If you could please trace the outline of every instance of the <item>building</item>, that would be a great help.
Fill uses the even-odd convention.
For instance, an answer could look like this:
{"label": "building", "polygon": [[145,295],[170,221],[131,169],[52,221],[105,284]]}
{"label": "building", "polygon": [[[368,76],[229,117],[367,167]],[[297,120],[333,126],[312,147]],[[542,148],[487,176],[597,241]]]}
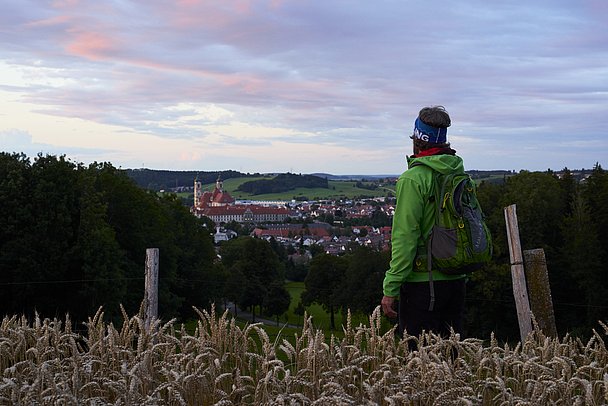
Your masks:
{"label": "building", "polygon": [[233,221],[240,223],[251,222],[255,223],[260,222],[283,222],[290,214],[289,210],[285,207],[266,206],[253,204],[235,204],[235,200],[228,192],[223,189],[223,183],[219,175],[215,187],[213,191],[203,191],[201,183],[196,178],[194,182],[194,204],[192,208],[192,213],[198,217],[204,216],[209,218],[217,224],[226,223]]}
{"label": "building", "polygon": [[199,209],[211,207],[223,207],[234,204],[235,200],[228,192],[223,190],[223,181],[219,175],[213,192],[205,191],[203,193],[201,182],[195,179],[194,184],[194,209]]}
{"label": "building", "polygon": [[223,241],[227,241],[233,238],[237,238],[237,233],[231,230],[225,230],[219,227],[216,227],[216,232],[214,235],[214,240],[215,244],[218,244]]}

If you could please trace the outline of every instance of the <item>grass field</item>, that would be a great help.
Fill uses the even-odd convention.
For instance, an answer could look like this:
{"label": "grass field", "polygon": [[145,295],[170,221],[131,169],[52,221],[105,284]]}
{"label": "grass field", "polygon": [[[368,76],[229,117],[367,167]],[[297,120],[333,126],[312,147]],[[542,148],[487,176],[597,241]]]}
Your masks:
{"label": "grass field", "polygon": [[[279,318],[279,323],[285,323],[300,326],[303,324],[303,316],[299,315],[294,312],[300,301],[301,296],[305,289],[304,282],[287,282],[286,287],[291,297],[291,301],[289,309],[286,314]],[[312,323],[314,327],[327,333],[331,333],[330,324],[330,316],[321,305],[314,303],[305,307],[306,315],[312,317]],[[342,313],[338,308],[334,314],[336,331],[334,333],[339,334],[342,330],[342,326],[346,324],[346,319],[347,315]],[[353,325],[365,324],[369,322],[368,315],[352,314],[351,321]]]}
{"label": "grass field", "polygon": [[[224,189],[230,193],[235,199],[248,200],[272,200],[289,201],[293,199],[305,197],[310,200],[345,198],[350,199],[363,196],[372,198],[376,197],[395,196],[395,185],[383,185],[374,190],[363,189],[356,186],[357,181],[328,180],[329,188],[299,188],[281,193],[254,195],[236,190],[244,182],[262,179],[269,179],[272,177],[249,177],[233,178],[223,181]],[[492,175],[488,177],[474,180],[479,184],[483,181],[501,181],[504,175]],[[203,190],[213,190],[215,186],[215,182],[203,185]],[[192,197],[192,193],[184,192],[177,195],[183,198],[188,198]]]}
{"label": "grass field", "polygon": [[[305,289],[304,282],[288,282],[286,287],[292,299],[287,314],[287,321],[289,324],[302,325],[304,316],[295,314],[294,311],[300,302],[301,296]],[[312,305],[305,307],[307,314],[312,317],[314,326],[325,331],[329,331],[330,327],[330,315],[325,311],[321,305],[313,304]],[[336,327],[339,331],[343,320],[342,314],[338,311],[335,315],[335,321]]]}
{"label": "grass field", "polygon": [[[224,189],[229,192],[231,196],[237,199],[266,200],[280,200],[287,201],[296,198],[306,197],[311,200],[325,199],[339,197],[352,198],[360,196],[378,197],[385,196],[393,191],[391,187],[385,188],[379,188],[375,190],[369,190],[356,187],[356,181],[328,181],[330,188],[297,188],[286,192],[269,194],[258,195],[237,191],[237,189],[242,183],[253,180],[264,179],[264,177],[254,178],[250,177],[248,178],[234,178],[228,179],[223,182]],[[213,190],[215,183],[203,185],[203,190]]]}
{"label": "grass field", "polygon": [[[264,177],[252,178],[234,178],[228,179],[223,182],[224,189],[230,193],[230,195],[236,199],[267,200],[275,200],[288,201],[293,199],[305,197],[309,200],[314,200],[336,198],[341,197],[351,199],[357,197],[365,196],[370,198],[391,196],[395,196],[395,185],[383,185],[374,190],[363,189],[356,186],[357,181],[328,180],[329,188],[297,188],[286,192],[269,194],[254,195],[236,190],[242,183],[253,180],[264,179]],[[503,176],[494,175],[487,178],[480,179],[476,179],[477,183],[502,179]],[[214,190],[215,183],[202,185],[204,190]],[[188,196],[188,193],[184,193],[183,196]]]}
{"label": "grass field", "polygon": [[[287,282],[285,286],[291,297],[290,305],[288,311],[279,317],[276,325],[268,325],[263,328],[270,327],[269,334],[274,334],[285,325],[289,325],[301,327],[304,321],[304,316],[296,314],[295,310],[300,302],[301,296],[305,289],[304,282]],[[306,316],[312,318],[312,325],[316,328],[323,331],[328,335],[333,333],[339,336],[342,331],[342,327],[346,325],[347,320],[347,315],[342,313],[338,308],[334,314],[335,324],[335,332],[330,329],[330,316],[321,305],[314,303],[305,307]],[[351,314],[351,324],[356,325],[369,323],[368,315],[355,314]],[[277,317],[259,315],[260,309],[256,306],[256,313],[259,317],[275,321]],[[390,328],[387,323],[386,329]]]}

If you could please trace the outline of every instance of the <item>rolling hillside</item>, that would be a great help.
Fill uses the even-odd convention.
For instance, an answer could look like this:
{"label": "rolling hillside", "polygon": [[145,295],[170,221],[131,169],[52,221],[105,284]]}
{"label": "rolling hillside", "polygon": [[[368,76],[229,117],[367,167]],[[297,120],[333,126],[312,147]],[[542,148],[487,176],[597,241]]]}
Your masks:
{"label": "rolling hillside", "polygon": [[[384,187],[380,187],[374,190],[357,187],[357,181],[346,181],[328,180],[329,188],[298,188],[282,193],[278,193],[255,195],[237,190],[242,183],[258,179],[267,179],[270,177],[243,177],[227,179],[223,183],[224,189],[230,193],[234,198],[244,200],[248,199],[255,200],[290,200],[294,199],[301,200],[314,200],[343,197],[349,199],[362,196],[373,197],[379,197],[386,196],[394,192],[394,185]],[[210,183],[203,185],[203,190],[213,190],[215,183]]]}

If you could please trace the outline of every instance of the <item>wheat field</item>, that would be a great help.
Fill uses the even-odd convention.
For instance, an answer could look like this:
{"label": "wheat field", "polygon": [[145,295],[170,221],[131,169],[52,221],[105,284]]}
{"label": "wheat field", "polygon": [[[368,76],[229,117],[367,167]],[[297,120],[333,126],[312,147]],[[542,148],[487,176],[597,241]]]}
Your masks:
{"label": "wheat field", "polygon": [[[35,318],[32,322],[23,317],[4,317],[0,327],[0,404],[23,405],[386,405],[608,405],[608,353],[604,340],[608,332],[608,325],[601,323],[602,333],[595,331],[588,343],[569,336],[559,339],[547,338],[537,328],[525,342],[514,347],[498,344],[493,336],[487,345],[477,339],[461,340],[455,335],[445,340],[430,334],[398,340],[392,331],[380,334],[381,315],[377,307],[366,326],[345,326],[343,338],[326,337],[323,332],[314,328],[310,317],[306,317],[301,333],[289,339],[281,338],[272,341],[259,323],[240,327],[225,313],[221,316],[212,311],[200,311],[196,331],[190,334],[173,320],[165,323],[157,322],[146,330],[142,315],[128,317],[123,310],[124,323],[119,328],[104,322],[102,309],[86,323],[87,334],[79,335],[71,330],[69,317],[65,321]],[[408,350],[407,340],[417,340],[418,351]]]}

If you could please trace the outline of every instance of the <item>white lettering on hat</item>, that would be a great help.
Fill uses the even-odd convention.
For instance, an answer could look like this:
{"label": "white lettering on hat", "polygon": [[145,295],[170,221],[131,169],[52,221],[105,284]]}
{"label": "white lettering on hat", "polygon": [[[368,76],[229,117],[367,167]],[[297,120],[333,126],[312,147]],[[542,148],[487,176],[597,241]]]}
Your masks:
{"label": "white lettering on hat", "polygon": [[428,142],[429,142],[429,135],[420,132],[418,128],[415,128],[413,133],[414,137],[423,141]]}

